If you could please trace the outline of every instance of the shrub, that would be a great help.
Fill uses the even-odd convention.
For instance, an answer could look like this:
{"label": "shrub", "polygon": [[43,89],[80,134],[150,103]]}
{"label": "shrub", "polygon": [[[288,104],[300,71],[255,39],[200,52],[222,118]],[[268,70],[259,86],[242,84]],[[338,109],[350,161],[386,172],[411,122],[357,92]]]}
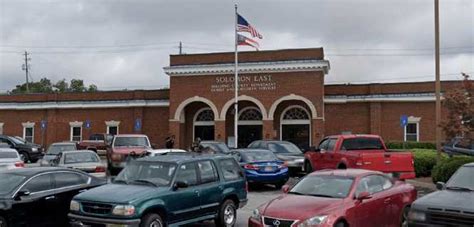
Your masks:
{"label": "shrub", "polygon": [[426,142],[405,142],[405,146],[404,148],[404,143],[400,141],[389,141],[391,142],[387,142],[386,145],[388,149],[436,149],[436,145],[434,143]]}
{"label": "shrub", "polygon": [[[414,156],[414,162],[415,172],[417,177],[427,177],[431,176],[431,173],[433,168],[437,163],[437,155],[436,150],[417,149],[413,149],[412,151]],[[443,153],[442,158],[442,159],[446,159],[447,156]]]}
{"label": "shrub", "polygon": [[432,178],[433,182],[447,182],[449,179],[455,172],[458,168],[467,163],[474,162],[474,157],[466,156],[455,156],[451,158],[444,159],[433,168],[432,174]]}

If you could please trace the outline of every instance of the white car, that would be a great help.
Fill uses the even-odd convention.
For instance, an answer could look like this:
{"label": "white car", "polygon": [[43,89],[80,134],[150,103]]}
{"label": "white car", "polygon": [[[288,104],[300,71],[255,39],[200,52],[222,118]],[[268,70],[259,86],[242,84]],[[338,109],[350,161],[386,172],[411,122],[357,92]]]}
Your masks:
{"label": "white car", "polygon": [[180,149],[152,149],[154,150],[149,150],[145,153],[147,153],[147,156],[157,156],[164,155],[170,153],[186,153],[187,151]]}
{"label": "white car", "polygon": [[54,161],[53,166],[56,166],[81,170],[93,176],[100,178],[106,178],[106,165],[102,162],[100,158],[94,151],[86,150],[79,150],[75,151],[66,151],[59,153],[56,160]]}
{"label": "white car", "polygon": [[18,153],[15,149],[7,148],[0,148],[0,171],[3,170],[7,170],[11,169],[22,168],[24,167],[24,163],[21,159]]}

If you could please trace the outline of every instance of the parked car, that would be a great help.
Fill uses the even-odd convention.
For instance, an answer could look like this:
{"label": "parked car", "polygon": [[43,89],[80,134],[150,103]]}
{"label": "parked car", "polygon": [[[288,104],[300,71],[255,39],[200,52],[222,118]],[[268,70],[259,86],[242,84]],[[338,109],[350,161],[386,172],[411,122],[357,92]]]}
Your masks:
{"label": "parked car", "polygon": [[9,148],[0,148],[0,171],[6,170],[19,168],[23,168],[24,167],[24,163],[21,159],[17,151],[13,149]]}
{"label": "parked car", "polygon": [[377,227],[384,226],[406,226],[406,217],[411,203],[416,199],[417,193],[413,186],[402,181],[395,180],[380,172],[356,169],[349,169],[345,170],[327,170],[314,172],[306,176],[292,187],[285,185],[282,190],[286,193],[257,208],[247,222],[249,227],[277,226],[284,227],[295,226],[347,227],[352,226]]}
{"label": "parked car", "polygon": [[215,155],[190,155],[175,155],[155,157],[146,157],[130,162],[112,183],[77,195],[71,202],[71,212],[69,216],[73,226],[110,226],[114,225],[121,226],[180,226],[206,220],[215,220],[219,226],[233,226],[236,220],[237,209],[244,206],[247,201],[247,194],[245,176],[235,159],[229,156]]}
{"label": "parked car", "polygon": [[57,156],[62,152],[67,151],[71,151],[78,150],[77,147],[77,143],[75,142],[61,142],[57,143],[54,143],[49,146],[45,154],[40,161],[40,166],[51,166],[55,164],[51,162],[58,158]]}
{"label": "parked car", "polygon": [[152,149],[149,139],[146,135],[136,134],[123,134],[119,135],[116,135],[112,141],[111,146],[107,148],[107,154],[108,168],[113,175],[115,175],[123,169],[130,155],[140,155],[144,153],[148,150]]}
{"label": "parked car", "polygon": [[20,155],[21,159],[26,163],[28,162],[32,162],[33,163],[38,161],[43,155],[43,153],[44,149],[39,145],[31,143],[29,143],[11,136],[4,135],[0,135],[0,142],[2,143],[6,143],[8,144],[10,148],[17,150]]}
{"label": "parked car", "polygon": [[472,140],[464,138],[454,138],[443,146],[443,151],[449,155],[451,156],[454,155],[467,155],[474,156],[474,140]]}
{"label": "parked car", "polygon": [[231,152],[229,148],[224,142],[207,140],[205,141],[201,141],[200,144],[204,149],[211,149],[216,152],[214,153],[221,154],[230,154]]}
{"label": "parked car", "polygon": [[474,163],[465,164],[456,171],[446,184],[441,182],[436,183],[439,190],[423,197],[415,201],[412,206],[409,215],[409,226],[474,226]]}
{"label": "parked car", "polygon": [[173,153],[187,153],[187,151],[186,150],[178,149],[151,149],[153,150],[148,150],[146,153],[147,156],[158,156]]}
{"label": "parked car", "polygon": [[288,181],[289,177],[288,168],[283,161],[279,160],[277,156],[272,152],[268,150],[258,149],[253,149],[247,148],[245,149],[240,149],[232,150],[234,156],[241,166],[245,171],[247,180],[249,183],[268,184],[273,184],[279,189]]}
{"label": "parked car", "polygon": [[94,151],[86,150],[80,150],[76,151],[66,151],[59,153],[55,162],[54,161],[54,166],[76,169],[86,172],[93,176],[100,178],[106,178],[106,166],[102,163],[100,158]]}
{"label": "parked car", "polygon": [[78,143],[78,149],[83,150],[90,150],[94,151],[99,154],[105,154],[107,150],[107,148],[110,144],[113,138],[113,136],[109,134],[94,134],[90,135],[89,140],[83,140]]}
{"label": "parked car", "polygon": [[304,155],[302,151],[294,144],[290,142],[285,141],[267,140],[259,140],[251,143],[247,148],[253,148],[266,149],[271,151],[275,153],[280,160],[284,161],[286,166],[288,166],[289,170],[292,174],[296,174],[303,171]]}
{"label": "parked car", "polygon": [[353,168],[374,170],[383,172],[404,179],[410,179],[415,178],[414,163],[412,152],[398,152],[387,150],[387,149],[381,137],[376,135],[337,135],[327,137],[320,142],[319,148],[305,153],[305,171],[309,173],[315,170],[328,169],[338,169]]}
{"label": "parked car", "polygon": [[48,167],[38,167],[36,168],[25,168],[5,171],[0,173],[0,226],[4,227],[9,226],[68,226],[68,220],[67,215],[70,202],[73,196],[82,191],[104,184],[104,181],[77,170]]}

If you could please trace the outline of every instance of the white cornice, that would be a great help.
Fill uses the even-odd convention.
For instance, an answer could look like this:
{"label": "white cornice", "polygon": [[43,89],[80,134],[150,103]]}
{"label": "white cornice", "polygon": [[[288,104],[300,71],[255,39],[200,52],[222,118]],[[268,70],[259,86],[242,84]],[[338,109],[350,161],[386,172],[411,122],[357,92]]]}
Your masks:
{"label": "white cornice", "polygon": [[430,93],[428,94],[399,94],[377,95],[351,96],[326,96],[324,99],[324,103],[329,104],[341,104],[353,102],[434,102],[436,99],[436,97]]}
{"label": "white cornice", "polygon": [[[288,72],[315,71],[323,71],[326,75],[331,67],[328,60],[296,60],[294,61],[286,61],[264,62],[242,63],[238,64],[240,74],[257,73]],[[234,74],[234,64],[203,64],[201,65],[191,65],[169,66],[164,68],[165,73],[171,76],[187,76],[210,75]]]}
{"label": "white cornice", "polygon": [[103,108],[119,108],[142,107],[169,107],[169,100],[117,100],[115,101],[78,101],[56,102],[41,102],[19,103],[0,103],[0,110],[23,110],[46,109],[80,109]]}

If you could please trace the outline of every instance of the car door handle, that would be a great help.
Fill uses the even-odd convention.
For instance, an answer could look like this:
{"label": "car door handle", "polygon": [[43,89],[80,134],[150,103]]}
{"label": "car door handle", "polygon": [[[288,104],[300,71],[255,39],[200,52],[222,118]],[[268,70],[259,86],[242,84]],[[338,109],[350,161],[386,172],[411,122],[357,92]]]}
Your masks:
{"label": "car door handle", "polygon": [[54,195],[52,196],[45,197],[45,200],[52,200],[56,198]]}
{"label": "car door handle", "polygon": [[200,193],[197,189],[195,192],[197,195],[198,197],[200,194]]}
{"label": "car door handle", "polygon": [[385,199],[384,202],[386,204],[390,203],[391,202],[391,198],[387,198],[389,199]]}
{"label": "car door handle", "polygon": [[78,191],[80,192],[78,193],[82,193],[88,191],[88,189],[83,189]]}

